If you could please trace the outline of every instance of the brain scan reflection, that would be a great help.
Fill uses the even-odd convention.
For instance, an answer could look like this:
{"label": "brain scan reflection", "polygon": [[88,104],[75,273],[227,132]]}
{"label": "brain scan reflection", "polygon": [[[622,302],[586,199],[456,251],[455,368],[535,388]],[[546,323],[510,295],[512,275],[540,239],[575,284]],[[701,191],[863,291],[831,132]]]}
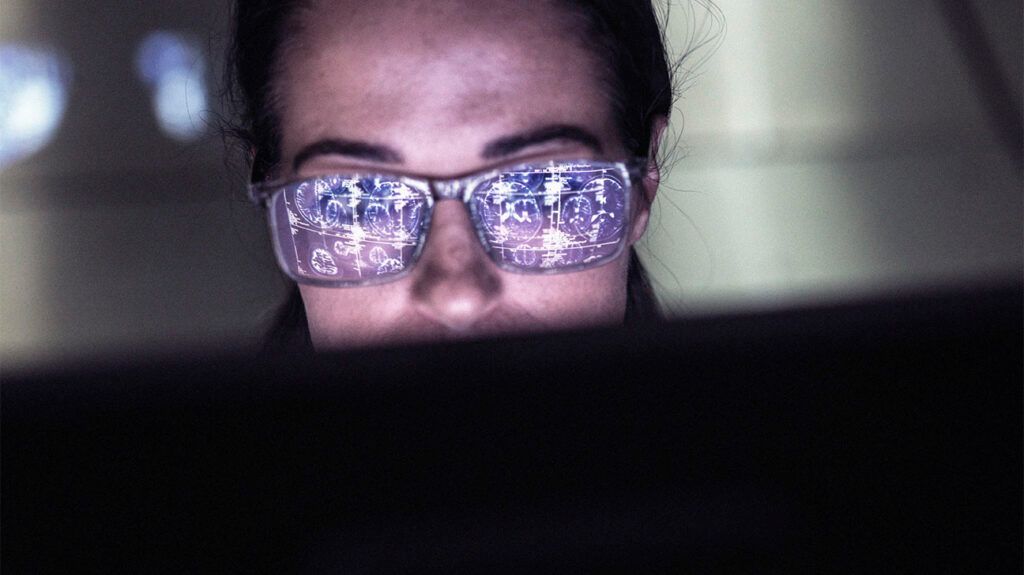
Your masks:
{"label": "brain scan reflection", "polygon": [[569,164],[511,171],[500,175],[498,179],[485,183],[474,194],[474,206],[485,229],[488,246],[501,260],[523,268],[550,269],[587,263],[615,256],[619,248],[626,216],[627,192],[623,184],[623,175],[607,168],[588,164]]}
{"label": "brain scan reflection", "polygon": [[[542,272],[611,261],[623,247],[630,186],[626,185],[628,175],[620,164],[583,161],[520,166],[458,181],[458,187],[485,249],[495,262],[514,272]],[[277,250],[290,270],[301,279],[358,282],[387,280],[408,270],[426,241],[434,193],[427,182],[399,176],[332,175],[304,180],[282,188],[276,195],[272,210],[278,222],[288,222],[288,227],[279,227]]]}

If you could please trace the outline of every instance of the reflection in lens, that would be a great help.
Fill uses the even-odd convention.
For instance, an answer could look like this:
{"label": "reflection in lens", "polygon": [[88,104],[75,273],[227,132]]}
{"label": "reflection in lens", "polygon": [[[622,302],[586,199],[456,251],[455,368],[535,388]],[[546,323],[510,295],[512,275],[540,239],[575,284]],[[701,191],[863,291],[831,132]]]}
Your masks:
{"label": "reflection in lens", "polygon": [[324,198],[326,202],[322,211],[322,220],[325,226],[331,228],[336,227],[345,219],[347,207],[338,199],[332,196]]}
{"label": "reflection in lens", "polygon": [[591,219],[593,210],[590,201],[587,196],[581,194],[570,198],[563,206],[562,215],[563,229],[576,236],[587,236],[590,229]]}
{"label": "reflection in lens", "polygon": [[524,166],[503,173],[495,179],[483,183],[473,193],[472,206],[492,255],[500,264],[523,271],[539,271],[602,263],[618,255],[622,245],[627,208],[628,190],[622,170],[615,164],[589,163],[567,164],[562,165]]}
{"label": "reflection in lens", "polygon": [[507,211],[504,216],[510,239],[521,241],[526,241],[534,237],[544,224],[544,218],[537,200],[531,197],[516,199],[506,204]]}
{"label": "reflection in lens", "polygon": [[381,238],[406,239],[414,234],[420,223],[422,202],[416,201],[416,194],[401,182],[384,182],[377,185],[370,194],[372,200],[366,209],[364,217],[371,232]]}
{"label": "reflection in lens", "polygon": [[524,244],[518,247],[514,250],[512,255],[515,262],[517,264],[524,267],[533,267],[537,262],[537,254],[531,246]]}
{"label": "reflection in lens", "polygon": [[316,272],[322,275],[331,276],[337,275],[338,269],[330,252],[323,248],[315,248],[312,253],[310,260],[310,264]]}
{"label": "reflection in lens", "polygon": [[603,177],[588,182],[584,188],[581,195],[591,195],[599,207],[596,213],[592,217],[591,227],[597,241],[606,241],[613,238],[621,233],[624,225],[624,221],[626,194],[621,185],[615,178]]}
{"label": "reflection in lens", "polygon": [[[544,219],[541,207],[537,200],[537,196],[526,184],[516,181],[499,181],[491,182],[477,201],[477,208],[483,223],[489,234],[504,241],[524,242],[533,238],[543,227]],[[526,174],[525,180],[529,180],[530,174]]]}
{"label": "reflection in lens", "polygon": [[276,222],[288,222],[287,226],[277,225],[278,252],[292,276],[298,279],[321,279],[353,282],[370,281],[396,275],[404,271],[415,257],[419,247],[427,201],[425,193],[399,182],[380,179],[356,179],[335,176],[304,181],[286,188],[274,196],[273,206]]}
{"label": "reflection in lens", "polygon": [[301,184],[295,189],[294,196],[294,202],[297,210],[304,220],[309,223],[315,225],[319,225],[321,221],[320,206],[315,183],[314,181],[309,181]]}
{"label": "reflection in lens", "polygon": [[506,214],[506,205],[510,197],[514,195],[529,195],[529,188],[517,182],[501,181],[493,181],[484,185],[485,192],[476,196],[477,211],[481,220],[487,231],[492,237],[504,239],[508,237],[508,232],[504,225],[504,221]]}
{"label": "reflection in lens", "polygon": [[[473,218],[493,260],[510,270],[539,272],[599,265],[618,256],[622,250],[628,216],[629,182],[622,164],[584,162],[520,167],[474,186],[468,201]],[[358,283],[390,278],[408,270],[420,251],[428,215],[430,193],[425,184],[397,178],[333,176],[302,181],[273,195],[277,253],[293,278]]]}

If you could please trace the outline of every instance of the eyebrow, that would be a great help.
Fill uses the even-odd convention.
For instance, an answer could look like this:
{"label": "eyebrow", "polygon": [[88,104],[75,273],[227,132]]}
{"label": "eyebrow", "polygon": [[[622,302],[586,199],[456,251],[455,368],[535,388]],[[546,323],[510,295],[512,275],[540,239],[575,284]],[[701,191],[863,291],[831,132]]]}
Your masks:
{"label": "eyebrow", "polygon": [[364,142],[334,138],[315,142],[302,148],[296,155],[293,161],[293,171],[297,172],[304,163],[318,156],[325,155],[341,155],[359,159],[385,163],[400,163],[404,161],[401,154],[390,147]]}
{"label": "eyebrow", "polygon": [[587,130],[577,126],[561,124],[553,124],[523,133],[500,138],[492,141],[486,145],[481,155],[486,159],[493,159],[511,155],[523,149],[556,140],[566,140],[578,142],[590,148],[598,153],[602,153],[603,149],[598,138]]}
{"label": "eyebrow", "polygon": [[[604,150],[598,138],[587,130],[577,126],[561,124],[553,124],[522,133],[504,137],[491,141],[484,148],[480,156],[486,159],[494,159],[511,155],[526,148],[557,140],[565,140],[578,142],[601,154]],[[340,155],[358,159],[384,163],[400,164],[404,162],[402,154],[387,146],[337,138],[330,138],[315,142],[304,147],[296,155],[292,163],[292,170],[296,173],[303,164],[318,156],[325,155]]]}

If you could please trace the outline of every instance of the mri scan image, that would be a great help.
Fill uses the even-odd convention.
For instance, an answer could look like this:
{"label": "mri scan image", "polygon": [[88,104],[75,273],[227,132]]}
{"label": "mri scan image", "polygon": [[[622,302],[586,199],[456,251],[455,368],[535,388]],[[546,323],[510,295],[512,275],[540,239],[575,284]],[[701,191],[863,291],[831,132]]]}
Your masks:
{"label": "mri scan image", "polygon": [[354,281],[400,273],[405,269],[417,247],[427,200],[424,194],[399,182],[377,178],[361,179],[332,176],[306,181],[286,189],[272,209],[278,210],[278,219],[288,222],[289,242],[295,251],[294,263],[289,254],[282,254],[294,275],[299,277]]}
{"label": "mri scan image", "polygon": [[473,194],[471,205],[481,223],[488,247],[498,262],[528,271],[536,271],[587,264],[617,255],[622,239],[627,212],[628,187],[624,182],[625,175],[609,165],[572,164],[529,168],[503,173],[493,179],[483,182]]}
{"label": "mri scan image", "polygon": [[[518,167],[469,184],[464,198],[485,249],[496,264],[510,271],[541,272],[608,261],[620,252],[626,228],[629,188],[620,165],[599,163],[574,163]],[[427,188],[395,176],[348,177],[337,175],[307,180],[288,187],[276,195],[272,207],[277,222],[287,222],[287,226],[279,226],[278,251],[294,277],[328,281],[368,281],[398,275],[408,269],[422,247],[433,201]]]}

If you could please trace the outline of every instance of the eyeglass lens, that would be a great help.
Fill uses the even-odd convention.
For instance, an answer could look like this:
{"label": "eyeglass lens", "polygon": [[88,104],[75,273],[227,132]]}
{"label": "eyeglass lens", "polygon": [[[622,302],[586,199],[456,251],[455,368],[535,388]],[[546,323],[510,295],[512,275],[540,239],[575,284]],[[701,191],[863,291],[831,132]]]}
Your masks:
{"label": "eyeglass lens", "polygon": [[[502,268],[525,272],[540,272],[591,267],[613,258],[620,252],[627,214],[629,187],[620,166],[613,164],[523,166],[475,183],[467,203],[477,231],[492,259]],[[383,281],[404,271],[417,260],[429,223],[429,190],[416,188],[393,176],[349,177],[341,175],[306,180],[274,194],[271,204],[275,241],[280,261],[292,277],[330,283],[367,283]]]}

